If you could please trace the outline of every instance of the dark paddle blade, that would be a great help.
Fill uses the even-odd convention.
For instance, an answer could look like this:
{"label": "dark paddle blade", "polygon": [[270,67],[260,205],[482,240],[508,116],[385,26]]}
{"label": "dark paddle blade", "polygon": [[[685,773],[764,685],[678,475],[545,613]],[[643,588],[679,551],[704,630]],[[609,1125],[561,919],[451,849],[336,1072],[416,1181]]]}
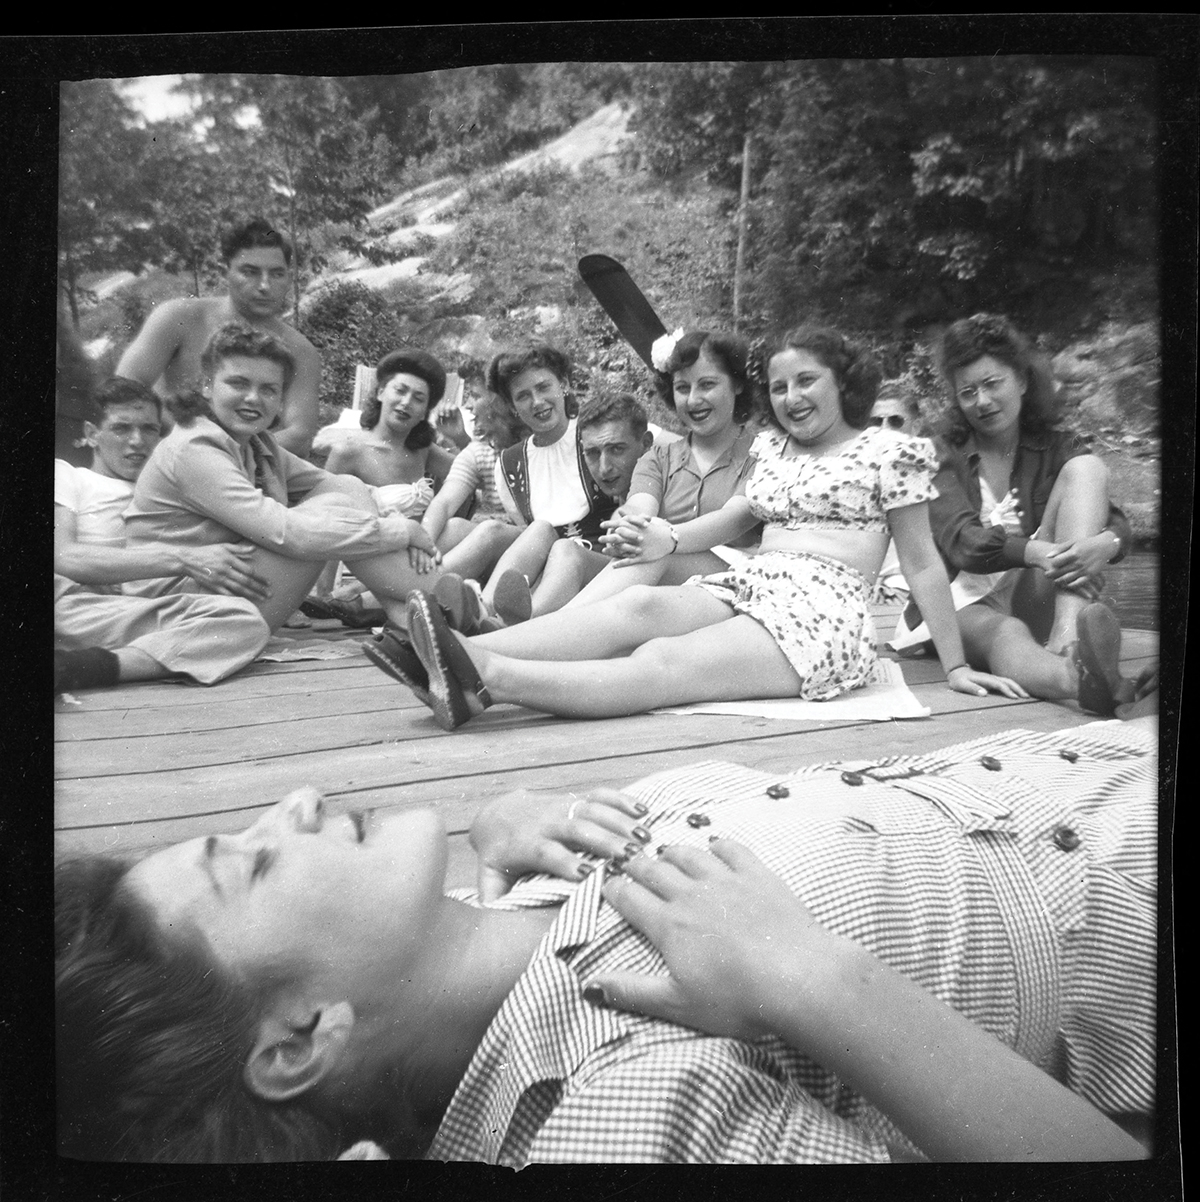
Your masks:
{"label": "dark paddle blade", "polygon": [[653,342],[668,332],[649,302],[619,262],[604,254],[592,254],[579,259],[578,268],[582,279],[636,353],[652,370],[651,349]]}

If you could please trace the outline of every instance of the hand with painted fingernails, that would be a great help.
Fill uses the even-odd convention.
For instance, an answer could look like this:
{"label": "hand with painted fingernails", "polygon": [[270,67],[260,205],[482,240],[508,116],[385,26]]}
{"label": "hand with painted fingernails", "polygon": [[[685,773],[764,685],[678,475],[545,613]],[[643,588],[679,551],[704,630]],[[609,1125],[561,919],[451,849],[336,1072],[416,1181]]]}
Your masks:
{"label": "hand with painted fingernails", "polygon": [[594,1002],[655,1017],[717,1035],[753,1039],[776,1030],[775,1014],[790,1013],[800,995],[816,1002],[836,968],[840,940],[817,922],[806,906],[749,849],[731,840],[713,839],[708,850],[670,846],[655,855],[639,855],[625,862],[622,874],[605,882],[604,896],[629,923],[649,939],[665,959],[670,975],[606,973],[585,982],[585,997]]}
{"label": "hand with painted fingernails", "polygon": [[478,857],[477,885],[480,897],[486,903],[506,894],[520,875],[542,871],[570,881],[586,878],[594,863],[585,856],[612,860],[627,855],[628,846],[640,847],[650,841],[650,831],[642,824],[648,810],[642,802],[615,789],[601,788],[578,792],[519,790],[504,794],[482,808],[472,824],[468,838]]}

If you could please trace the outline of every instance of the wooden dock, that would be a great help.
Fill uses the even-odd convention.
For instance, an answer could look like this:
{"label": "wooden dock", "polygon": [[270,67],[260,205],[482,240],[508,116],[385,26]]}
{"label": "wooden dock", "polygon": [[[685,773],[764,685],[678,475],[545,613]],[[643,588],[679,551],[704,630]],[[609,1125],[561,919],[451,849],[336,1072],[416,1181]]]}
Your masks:
{"label": "wooden dock", "polygon": [[[473,857],[464,835],[479,804],[515,787],[579,790],[600,785],[620,786],[650,772],[704,758],[725,759],[774,771],[824,761],[923,751],[1009,728],[1058,729],[1094,720],[1071,705],[970,697],[949,691],[937,660],[901,661],[905,680],[932,717],[888,722],[798,721],[717,715],[648,715],[596,721],[557,720],[514,706],[497,706],[455,733],[441,732],[426,708],[359,654],[341,660],[255,663],[231,680],[210,688],[175,682],[150,682],[81,693],[74,702],[56,702],[55,855],[101,852],[132,856],[167,843],[242,827],[291,789],[310,784],[323,791],[332,810],[436,805],[451,832],[450,886],[473,883]],[[1123,672],[1130,677],[1158,653],[1158,634],[1136,630],[1123,633]],[[286,637],[364,641],[368,636],[319,625],[314,631],[283,632]],[[895,609],[876,611],[881,640],[894,627]]]}

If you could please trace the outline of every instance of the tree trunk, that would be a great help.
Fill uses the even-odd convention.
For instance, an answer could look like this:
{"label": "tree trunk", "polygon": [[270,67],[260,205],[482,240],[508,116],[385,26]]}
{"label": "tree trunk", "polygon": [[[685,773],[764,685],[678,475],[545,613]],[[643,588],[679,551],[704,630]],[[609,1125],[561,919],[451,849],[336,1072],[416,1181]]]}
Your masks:
{"label": "tree trunk", "polygon": [[738,214],[738,235],[735,265],[733,308],[733,323],[735,332],[739,331],[742,314],[743,283],[747,234],[752,152],[752,134],[748,129],[744,136],[743,159],[740,198]]}
{"label": "tree trunk", "polygon": [[72,253],[69,244],[65,256],[66,282],[66,288],[73,327],[78,332],[80,323],[76,285],[77,275]]}

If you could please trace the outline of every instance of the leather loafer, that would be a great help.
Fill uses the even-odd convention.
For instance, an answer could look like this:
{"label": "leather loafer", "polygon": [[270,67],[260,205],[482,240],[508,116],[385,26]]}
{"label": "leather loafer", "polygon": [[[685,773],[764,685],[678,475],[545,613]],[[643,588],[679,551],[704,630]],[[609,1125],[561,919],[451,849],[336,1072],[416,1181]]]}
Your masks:
{"label": "leather loafer", "polygon": [[532,615],[532,597],[528,581],[523,574],[511,569],[502,573],[497,581],[494,593],[494,606],[497,617],[507,626],[512,626],[529,620]]}
{"label": "leather loafer", "polygon": [[377,666],[410,689],[423,704],[429,705],[429,678],[423,664],[405,633],[391,626],[385,628],[377,638],[363,647],[364,653]]}
{"label": "leather loafer", "polygon": [[412,645],[425,669],[429,683],[426,702],[440,726],[448,732],[455,729],[492,704],[491,698],[466,650],[453,633],[436,599],[432,594],[418,590],[410,594],[407,611],[408,624]]}

